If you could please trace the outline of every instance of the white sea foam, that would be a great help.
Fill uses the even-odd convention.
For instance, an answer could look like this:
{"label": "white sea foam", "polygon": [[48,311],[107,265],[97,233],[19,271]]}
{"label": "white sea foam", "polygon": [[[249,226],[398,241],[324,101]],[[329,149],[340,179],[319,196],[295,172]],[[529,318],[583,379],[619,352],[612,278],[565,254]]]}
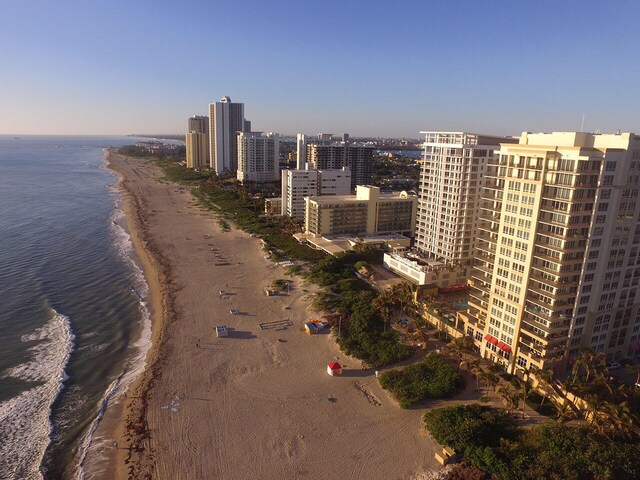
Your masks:
{"label": "white sea foam", "polygon": [[60,392],[67,377],[64,371],[74,346],[74,339],[68,318],[52,310],[52,317],[47,323],[30,334],[22,337],[23,342],[34,343],[27,350],[31,357],[29,361],[6,371],[4,375],[40,384],[0,404],[0,478],[41,479],[40,466],[46,449],[49,444],[52,427],[50,419],[52,404]]}
{"label": "white sea foam", "polygon": [[139,302],[139,310],[142,322],[139,337],[133,345],[136,349],[136,356],[127,362],[127,367],[121,383],[121,391],[133,381],[144,369],[146,356],[151,344],[151,321],[148,301],[149,289],[142,268],[138,265],[130,236],[125,227],[125,215],[121,207],[121,201],[119,197],[111,217],[111,226],[115,241],[116,250],[123,260],[129,267],[132,274],[132,292],[137,298]]}
{"label": "white sea foam", "polygon": [[122,209],[122,200],[119,194],[118,186],[122,179],[118,175],[118,180],[107,188],[113,195],[115,205],[110,220],[110,226],[116,251],[129,267],[132,280],[132,291],[136,296],[139,302],[139,309],[141,320],[141,327],[139,336],[133,345],[135,349],[135,355],[127,361],[123,372],[108,388],[100,403],[99,412],[81,441],[78,451],[78,467],[75,474],[76,479],[81,480],[85,478],[85,461],[89,452],[98,460],[109,439],[95,437],[96,430],[108,406],[120,400],[133,380],[144,371],[146,356],[151,345],[151,316],[147,300],[149,291],[143,271],[136,261],[136,257],[130,236],[125,227],[125,215]]}

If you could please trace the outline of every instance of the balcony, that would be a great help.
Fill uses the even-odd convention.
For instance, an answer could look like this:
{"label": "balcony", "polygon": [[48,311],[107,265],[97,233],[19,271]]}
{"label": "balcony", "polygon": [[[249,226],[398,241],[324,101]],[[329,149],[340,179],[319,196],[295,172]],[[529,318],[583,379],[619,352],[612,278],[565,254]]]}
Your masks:
{"label": "balcony", "polygon": [[480,230],[497,234],[499,231],[499,226],[497,223],[493,224],[487,224],[486,222],[482,222],[476,227]]}
{"label": "balcony", "polygon": [[[470,294],[468,301],[470,308],[477,309],[475,310],[482,311],[488,309],[488,305],[487,301],[477,298]],[[481,319],[479,318],[479,320],[483,320]]]}
{"label": "balcony", "polygon": [[481,254],[481,256],[495,258],[496,248],[491,246],[491,243],[479,237],[477,237],[478,242],[476,246],[477,249],[487,253],[489,254]]}
{"label": "balcony", "polygon": [[476,309],[471,308],[465,311],[458,312],[458,315],[463,318],[463,322],[469,324],[473,325],[482,330],[484,330],[486,325],[484,312]]}

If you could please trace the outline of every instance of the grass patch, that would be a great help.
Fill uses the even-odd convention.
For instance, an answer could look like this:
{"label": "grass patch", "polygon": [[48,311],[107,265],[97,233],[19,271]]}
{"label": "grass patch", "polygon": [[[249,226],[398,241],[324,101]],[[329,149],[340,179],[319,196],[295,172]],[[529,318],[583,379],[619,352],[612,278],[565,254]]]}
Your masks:
{"label": "grass patch", "polygon": [[429,399],[444,398],[450,398],[465,384],[462,378],[452,366],[435,353],[429,353],[422,362],[407,367],[401,370],[391,370],[380,375],[380,383],[383,388],[390,391],[403,408],[407,408],[415,404]]}
{"label": "grass patch", "polygon": [[545,400],[543,396],[536,392],[531,392],[527,397],[526,403],[531,409],[544,416],[555,418],[557,417],[557,410],[548,398]]}

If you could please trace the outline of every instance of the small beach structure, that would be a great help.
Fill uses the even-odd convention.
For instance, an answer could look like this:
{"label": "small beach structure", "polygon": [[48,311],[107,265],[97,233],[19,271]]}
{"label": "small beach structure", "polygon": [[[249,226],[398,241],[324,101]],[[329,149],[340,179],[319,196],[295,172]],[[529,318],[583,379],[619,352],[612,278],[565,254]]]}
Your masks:
{"label": "small beach structure", "polygon": [[340,363],[334,362],[333,363],[329,363],[327,366],[327,373],[332,376],[341,375],[342,371],[342,367]]}
{"label": "small beach structure", "polygon": [[228,330],[227,326],[216,326],[215,328],[217,337],[227,337],[228,335]]}
{"label": "small beach structure", "polygon": [[329,326],[328,322],[325,322],[317,320],[312,320],[304,324],[305,332],[310,335],[317,334],[325,328]]}
{"label": "small beach structure", "polygon": [[320,330],[321,328],[318,323],[312,321],[304,324],[305,332],[310,335],[317,334]]}

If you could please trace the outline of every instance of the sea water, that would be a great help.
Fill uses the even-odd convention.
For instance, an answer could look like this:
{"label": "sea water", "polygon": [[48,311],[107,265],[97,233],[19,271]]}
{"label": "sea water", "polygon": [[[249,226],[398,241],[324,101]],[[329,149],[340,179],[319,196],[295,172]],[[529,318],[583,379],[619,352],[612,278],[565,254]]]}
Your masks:
{"label": "sea water", "polygon": [[129,237],[125,229],[117,176],[104,167],[104,148],[134,143],[137,139],[125,137],[0,136],[0,479],[78,479],[84,477],[83,460],[93,440],[92,436],[109,396],[117,393],[140,371],[149,340],[149,314],[146,304],[147,287],[140,269],[135,262]]}

